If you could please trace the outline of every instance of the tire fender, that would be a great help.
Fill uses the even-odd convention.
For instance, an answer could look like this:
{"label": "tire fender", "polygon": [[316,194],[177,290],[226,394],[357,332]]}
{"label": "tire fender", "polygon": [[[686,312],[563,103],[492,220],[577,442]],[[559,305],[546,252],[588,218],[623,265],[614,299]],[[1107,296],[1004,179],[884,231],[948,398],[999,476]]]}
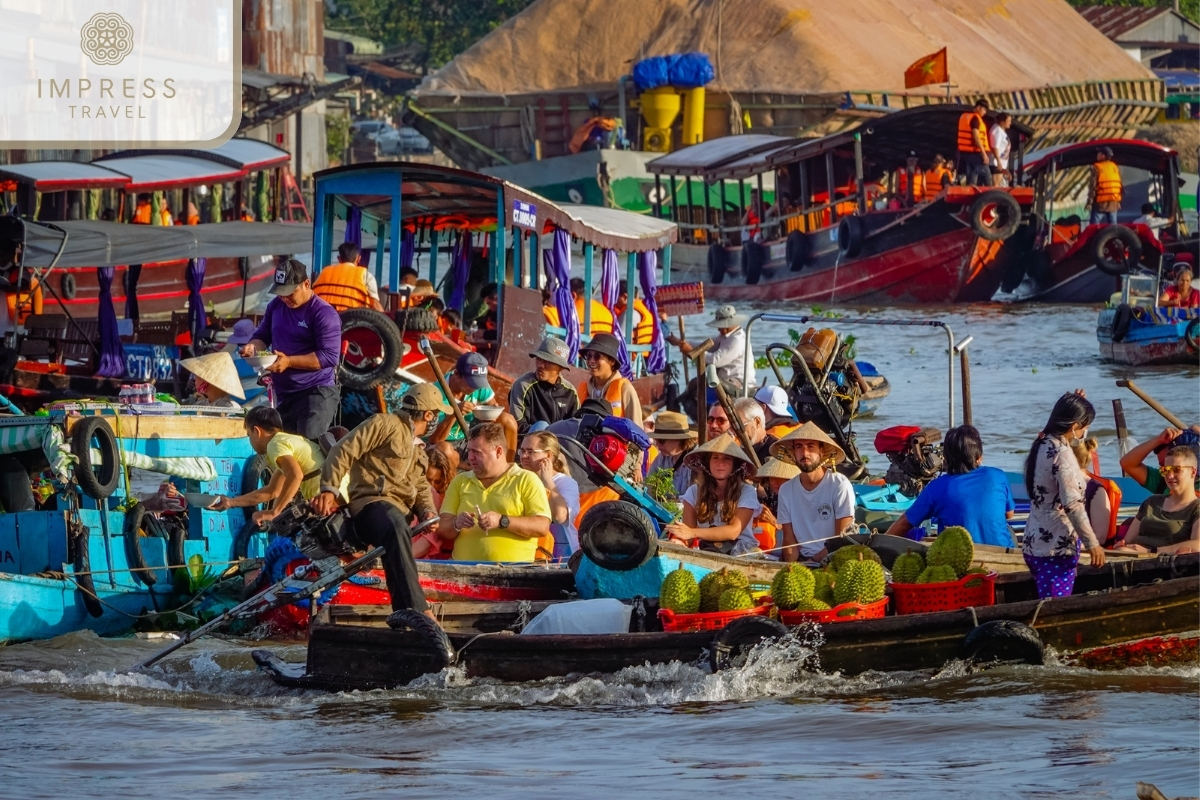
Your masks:
{"label": "tire fender", "polygon": [[646,512],[634,504],[624,501],[606,501],[597,504],[588,510],[580,520],[579,529],[580,548],[587,558],[601,568],[617,572],[633,570],[648,562],[657,552],[657,535],[652,520]]}
{"label": "tire fender", "polygon": [[801,231],[791,231],[786,240],[786,253],[785,257],[787,269],[792,272],[798,272],[806,265],[808,258],[808,240]]}
{"label": "tire fender", "polygon": [[[87,417],[76,423],[71,432],[71,449],[77,460],[74,470],[74,475],[83,492],[94,499],[102,499],[111,495],[118,486],[120,471],[118,467],[118,444],[112,429],[103,417]],[[101,460],[96,466],[91,463],[91,446],[95,437]]]}
{"label": "tire fender", "polygon": [[725,277],[728,265],[728,254],[723,245],[719,243],[714,243],[709,246],[707,255],[709,278],[711,283],[718,284],[722,283]]}
{"label": "tire fender", "polygon": [[73,577],[85,608],[92,617],[97,618],[102,616],[104,610],[96,595],[95,585],[91,573],[89,547],[89,533],[85,527],[75,539],[75,555],[73,561],[74,575]]}
{"label": "tire fender", "polygon": [[972,204],[969,213],[972,230],[979,238],[989,241],[1002,241],[1012,236],[1017,230],[1020,224],[1022,215],[1020,205],[1010,193],[1002,190],[995,189],[981,193]]}
{"label": "tire fender", "polygon": [[439,669],[444,669],[455,662],[456,654],[445,631],[435,622],[423,613],[410,609],[402,609],[393,612],[386,618],[387,625],[394,630],[409,630],[424,639],[440,665]]}
{"label": "tire fender", "polygon": [[1193,319],[1187,326],[1184,333],[1184,339],[1188,352],[1194,355],[1200,350],[1200,319]]}
{"label": "tire fender", "polygon": [[124,548],[127,564],[133,576],[148,587],[156,584],[157,580],[152,569],[147,568],[140,544],[140,533],[147,516],[147,512],[144,504],[138,503],[125,512],[123,530]]}
{"label": "tire fender", "polygon": [[[1139,263],[1142,253],[1142,244],[1137,234],[1131,229],[1121,225],[1108,225],[1091,238],[1090,251],[1094,265],[1102,272],[1114,276],[1121,276],[1129,271]],[[1109,245],[1117,241],[1126,250],[1126,258],[1121,261],[1113,259],[1107,252]]]}
{"label": "tire fender", "polygon": [[734,620],[716,633],[709,649],[710,667],[714,673],[720,671],[737,667],[741,659],[750,649],[766,640],[779,639],[787,635],[787,628],[779,621],[765,617],[742,617]]}
{"label": "tire fender", "polygon": [[993,661],[1015,661],[1029,664],[1040,665],[1044,663],[1044,646],[1036,630],[1029,626],[1013,620],[993,620],[979,625],[966,635],[960,645],[958,655],[961,660],[978,663]]}
{"label": "tire fender", "polygon": [[841,219],[839,223],[837,234],[838,245],[843,255],[848,258],[856,257],[861,253],[865,237],[864,222],[859,216],[849,216]]}
{"label": "tire fender", "polygon": [[[338,374],[343,386],[356,391],[370,390],[386,379],[394,375],[402,357],[403,347],[400,332],[394,321],[383,313],[367,308],[354,308],[341,313],[343,341],[351,340],[351,349],[341,361]],[[365,330],[377,337],[380,351],[377,362],[368,365],[365,361],[357,361],[354,351],[355,345],[353,339],[355,330]]]}
{"label": "tire fender", "polygon": [[60,278],[60,292],[65,300],[70,300],[76,298],[77,288],[76,278],[73,273],[67,272],[63,272]]}
{"label": "tire fender", "polygon": [[1123,342],[1128,334],[1133,315],[1131,306],[1127,304],[1120,304],[1117,308],[1113,319],[1112,340],[1115,342]]}
{"label": "tire fender", "polygon": [[763,268],[768,256],[767,248],[760,243],[751,241],[746,243],[743,247],[743,272],[746,285],[753,285],[758,284],[761,278]]}

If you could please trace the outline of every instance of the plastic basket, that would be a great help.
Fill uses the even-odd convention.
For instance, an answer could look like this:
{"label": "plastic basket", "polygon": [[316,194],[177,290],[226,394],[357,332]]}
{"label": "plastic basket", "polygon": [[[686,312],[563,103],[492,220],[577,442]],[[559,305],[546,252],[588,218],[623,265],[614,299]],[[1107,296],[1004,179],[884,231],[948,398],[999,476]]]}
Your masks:
{"label": "plastic basket", "polygon": [[724,627],[730,622],[741,617],[752,616],[764,616],[768,614],[770,605],[764,605],[749,609],[726,612],[715,612],[688,614],[677,614],[667,609],[660,609],[658,613],[664,631],[673,632],[715,631]]}
{"label": "plastic basket", "polygon": [[[919,584],[892,584],[896,615],[904,615],[956,610],[970,607],[989,606],[995,604],[995,581],[998,573],[994,572],[969,574],[958,580],[951,582]],[[978,585],[968,587],[967,584],[978,580]]]}
{"label": "plastic basket", "polygon": [[844,603],[824,611],[786,611],[781,609],[777,611],[780,622],[789,626],[799,625],[807,622],[812,622],[824,624],[846,622],[868,619],[877,619],[885,617],[888,599],[886,597],[869,604],[862,604],[855,602]]}

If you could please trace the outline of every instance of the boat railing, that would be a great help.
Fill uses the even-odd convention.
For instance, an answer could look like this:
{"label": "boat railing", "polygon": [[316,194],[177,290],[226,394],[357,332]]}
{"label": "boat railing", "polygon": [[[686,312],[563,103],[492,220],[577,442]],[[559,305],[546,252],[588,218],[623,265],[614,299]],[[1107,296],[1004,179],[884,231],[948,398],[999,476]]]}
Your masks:
{"label": "boat railing", "polygon": [[[814,315],[796,315],[765,313],[756,313],[745,324],[746,340],[744,357],[748,361],[753,359],[751,332],[755,324],[760,321],[797,324],[802,325],[812,323],[828,326],[853,325],[882,326],[918,328],[939,328],[945,333],[948,343],[947,353],[948,385],[948,429],[955,427],[955,356],[964,351],[971,338],[967,336],[957,348],[953,332],[948,324],[939,320],[929,319],[902,319],[890,320],[844,317],[833,318]],[[743,388],[743,396],[750,396],[751,387],[746,384]],[[964,385],[964,395],[969,390]]]}
{"label": "boat railing", "polygon": [[[768,236],[767,239],[780,238],[794,231],[808,233],[829,227],[840,218],[854,213],[856,206],[856,199],[843,197],[831,202],[796,210],[780,216],[769,216],[759,224],[765,230],[776,229],[774,236]],[[722,238],[726,234],[742,234],[746,227],[740,224],[733,226],[707,223],[695,223],[679,221],[677,225],[684,234],[695,243],[699,233],[704,233],[703,240],[709,242]]]}

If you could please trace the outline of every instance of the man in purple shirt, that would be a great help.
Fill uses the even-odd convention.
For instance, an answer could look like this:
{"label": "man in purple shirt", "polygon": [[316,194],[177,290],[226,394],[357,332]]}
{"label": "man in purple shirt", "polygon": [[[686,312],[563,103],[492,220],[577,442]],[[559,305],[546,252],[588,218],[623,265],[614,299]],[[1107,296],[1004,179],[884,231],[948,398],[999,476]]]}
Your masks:
{"label": "man in purple shirt", "polygon": [[277,295],[268,305],[263,319],[250,341],[238,351],[246,358],[270,347],[278,359],[267,369],[272,373],[278,411],[282,419],[284,431],[315,440],[329,429],[341,400],[335,381],[341,346],[341,323],[339,313],[328,303],[313,294],[305,265],[292,258],[276,267],[271,293]]}

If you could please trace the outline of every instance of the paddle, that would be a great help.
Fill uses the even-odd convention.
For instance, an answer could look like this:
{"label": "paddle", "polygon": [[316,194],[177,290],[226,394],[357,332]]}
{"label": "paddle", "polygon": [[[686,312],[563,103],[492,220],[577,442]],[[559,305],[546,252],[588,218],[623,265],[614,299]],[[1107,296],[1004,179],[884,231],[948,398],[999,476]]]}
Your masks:
{"label": "paddle", "polygon": [[747,455],[757,468],[762,466],[761,462],[754,450],[740,418],[735,412],[733,405],[721,384],[716,371],[716,367],[709,365],[707,369],[705,375],[707,385],[715,390],[719,402],[724,409],[730,421],[731,427]]}
{"label": "paddle", "polygon": [[1129,434],[1121,400],[1114,398],[1112,402],[1118,438],[1119,451],[1122,458],[1135,446]]}
{"label": "paddle", "polygon": [[419,348],[426,358],[442,391],[450,405],[462,433],[466,436],[469,428],[459,404],[451,392],[447,381],[438,363],[428,338],[423,336],[419,341]]}
{"label": "paddle", "polygon": [[1175,427],[1181,430],[1187,430],[1188,426],[1156,400],[1148,395],[1142,390],[1131,380],[1122,379],[1115,382],[1118,387],[1128,388],[1154,410],[1162,416]]}

